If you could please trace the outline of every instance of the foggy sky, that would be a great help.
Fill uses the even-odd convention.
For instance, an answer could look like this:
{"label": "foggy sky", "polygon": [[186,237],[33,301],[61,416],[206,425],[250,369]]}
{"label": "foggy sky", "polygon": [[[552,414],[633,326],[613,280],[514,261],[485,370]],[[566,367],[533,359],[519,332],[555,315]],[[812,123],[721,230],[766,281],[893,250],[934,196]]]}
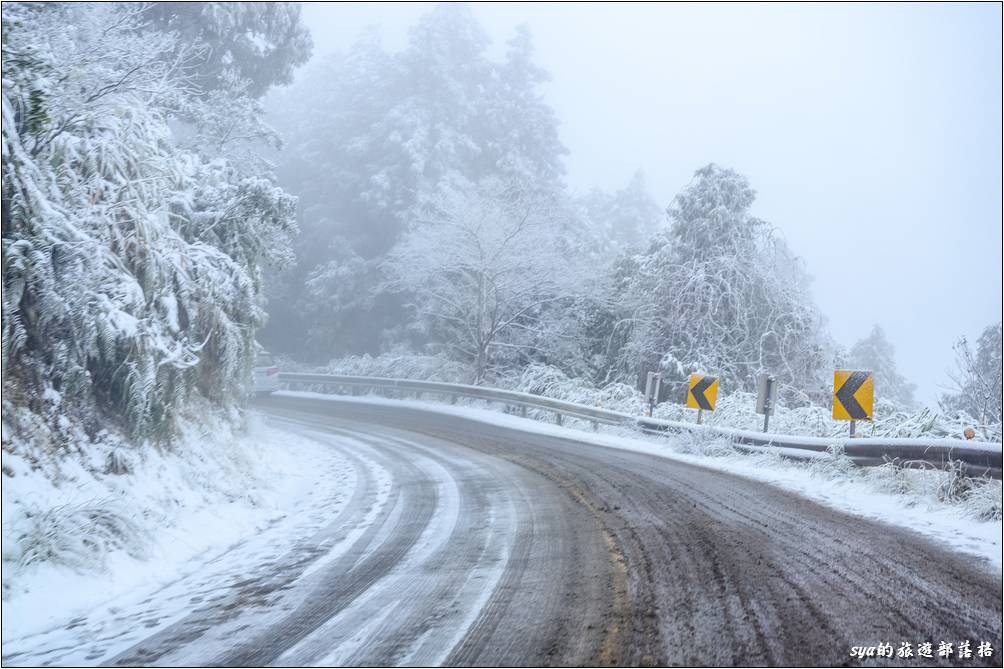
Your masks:
{"label": "foggy sky", "polygon": [[[560,134],[568,149],[568,182],[574,192],[624,187],[636,169],[644,170],[653,196],[664,207],[700,167],[712,161],[745,174],[759,193],[754,213],[779,228],[814,278],[812,292],[836,341],[848,347],[879,323],[896,347],[899,370],[918,385],[918,399],[933,403],[945,384],[953,359],[951,344],[962,333],[973,339],[1002,313],[1001,195],[1001,5],[942,5],[663,5],[618,3],[614,5],[479,4],[471,7],[500,55],[515,25],[529,24],[537,48],[536,61],[554,77],[544,93],[561,121]],[[347,47],[366,26],[378,25],[386,48],[403,47],[408,27],[433,5],[306,4],[303,16],[315,39],[315,57]]]}

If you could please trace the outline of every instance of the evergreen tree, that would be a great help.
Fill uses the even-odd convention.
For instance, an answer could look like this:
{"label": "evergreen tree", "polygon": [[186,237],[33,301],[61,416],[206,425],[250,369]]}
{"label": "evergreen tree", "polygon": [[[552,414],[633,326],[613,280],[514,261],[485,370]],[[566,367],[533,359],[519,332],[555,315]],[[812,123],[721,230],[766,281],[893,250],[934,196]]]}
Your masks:
{"label": "evergreen tree", "polygon": [[875,324],[870,334],[856,343],[849,351],[848,362],[852,369],[873,370],[876,386],[876,393],[907,409],[915,405],[914,393],[916,386],[899,374],[895,361],[895,351],[893,345],[888,341],[882,328]]}
{"label": "evergreen tree", "polygon": [[805,402],[822,396],[821,370],[828,353],[821,319],[806,290],[808,280],[801,265],[770,225],[749,213],[756,195],[746,178],[736,172],[711,164],[697,171],[694,179],[667,208],[672,225],[647,251],[621,267],[628,272],[620,277],[624,291],[624,308],[635,326],[624,352],[623,367],[637,370],[640,379],[646,371],[659,367],[680,376],[689,370],[720,374],[725,388],[754,390],[758,373],[770,373],[779,379],[781,395],[790,402]]}

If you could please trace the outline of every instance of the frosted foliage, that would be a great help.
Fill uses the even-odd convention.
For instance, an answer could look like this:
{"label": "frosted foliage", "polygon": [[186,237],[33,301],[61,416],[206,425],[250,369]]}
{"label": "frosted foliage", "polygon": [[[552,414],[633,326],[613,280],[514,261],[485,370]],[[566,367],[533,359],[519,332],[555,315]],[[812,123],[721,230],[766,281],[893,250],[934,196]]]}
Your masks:
{"label": "frosted foliage", "polygon": [[758,373],[772,373],[780,383],[780,394],[792,402],[804,402],[825,397],[824,369],[829,350],[820,317],[806,290],[807,278],[801,264],[770,225],[748,213],[756,195],[743,175],[711,164],[696,173],[695,180],[676,197],[668,210],[672,223],[670,229],[647,253],[636,256],[622,266],[625,301],[635,325],[624,352],[629,362],[653,369],[665,358],[684,362],[685,369],[663,369],[669,380],[681,381],[678,372],[700,371],[720,375],[725,383],[739,389],[754,390]]}
{"label": "frosted foliage", "polygon": [[952,389],[941,398],[942,409],[978,426],[985,437],[996,436],[999,441],[1002,429],[1002,322],[985,327],[974,348],[964,336],[955,343],[956,363],[955,369],[950,375]]}
{"label": "frosted foliage", "polygon": [[559,262],[549,203],[520,184],[490,179],[470,189],[445,189],[429,204],[421,218],[390,257],[387,266],[395,285],[413,292],[417,309],[455,357],[473,364],[472,382],[480,383],[507,349],[520,347],[520,334],[537,328],[543,306],[566,297],[573,281],[568,265]]}
{"label": "frosted foliage", "polygon": [[600,259],[610,263],[617,255],[627,251],[638,252],[644,251],[652,241],[655,234],[667,225],[667,216],[648,193],[644,175],[638,171],[626,187],[613,193],[595,189],[577,200],[576,204],[595,245],[595,254]]}
{"label": "frosted foliage", "polygon": [[[148,28],[140,5],[5,5],[3,85],[3,351],[5,391],[16,388],[9,400],[32,403],[25,393],[52,385],[65,397],[64,408],[96,430],[101,410],[112,413],[134,435],[169,434],[176,409],[195,391],[226,406],[242,400],[248,378],[254,332],[265,318],[259,293],[259,263],[287,260],[295,200],[273,184],[266,171],[231,163],[225,156],[187,150],[178,145],[169,123],[177,110],[191,107],[192,86],[186,75],[186,53],[173,35]],[[219,105],[240,105],[240,96],[218,99]]]}

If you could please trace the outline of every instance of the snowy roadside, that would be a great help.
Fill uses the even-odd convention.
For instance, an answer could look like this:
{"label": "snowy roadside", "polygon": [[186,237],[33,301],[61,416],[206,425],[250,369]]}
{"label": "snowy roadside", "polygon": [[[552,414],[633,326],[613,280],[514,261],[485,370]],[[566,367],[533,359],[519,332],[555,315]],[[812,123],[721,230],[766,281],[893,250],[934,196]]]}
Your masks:
{"label": "snowy roadside", "polygon": [[[140,610],[155,592],[161,621],[190,610],[190,590],[171,585],[195,576],[208,582],[252,566],[261,552],[275,549],[270,540],[294,534],[304,514],[322,503],[325,518],[353,493],[355,470],[345,458],[321,442],[271,427],[254,417],[247,431],[235,434],[221,422],[209,433],[189,432],[170,455],[146,448],[135,454],[128,474],[102,474],[75,461],[62,462],[58,487],[32,469],[27,459],[4,452],[4,469],[10,471],[3,484],[3,654],[34,651],[49,633],[56,639],[78,620],[111,619],[127,611]],[[114,519],[115,543],[101,546],[88,545],[88,536],[100,536],[104,519]],[[31,636],[28,646],[17,642]],[[242,543],[240,552],[229,550]]]}
{"label": "snowy roadside", "polygon": [[[792,491],[821,504],[852,514],[912,529],[954,550],[980,558],[999,573],[1002,568],[1002,520],[982,520],[973,517],[971,508],[963,504],[940,501],[936,493],[948,476],[942,472],[895,470],[889,467],[859,468],[826,456],[815,462],[802,463],[785,460],[773,453],[748,455],[737,452],[725,439],[687,435],[647,436],[619,427],[602,427],[594,433],[588,423],[582,423],[583,429],[558,426],[472,406],[454,406],[416,400],[395,400],[372,396],[362,397],[331,396],[322,393],[281,391],[280,395],[398,406],[404,405],[537,433],[573,439],[607,447],[644,453],[713,468],[767,483]],[[991,481],[982,491],[992,503],[1000,504],[1002,490],[1000,481]]]}

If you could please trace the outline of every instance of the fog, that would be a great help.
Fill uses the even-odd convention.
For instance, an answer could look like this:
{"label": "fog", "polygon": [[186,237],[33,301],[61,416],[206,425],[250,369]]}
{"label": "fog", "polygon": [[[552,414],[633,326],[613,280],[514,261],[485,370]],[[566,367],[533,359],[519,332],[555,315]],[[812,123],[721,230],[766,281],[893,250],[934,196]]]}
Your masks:
{"label": "fog", "polygon": [[[917,399],[935,402],[953,362],[951,344],[961,335],[976,337],[984,326],[1001,318],[1001,9],[999,5],[663,5],[618,3],[614,5],[474,4],[471,10],[493,42],[489,53],[499,55],[516,25],[527,24],[533,36],[536,62],[552,75],[543,92],[558,116],[560,137],[567,148],[567,183],[573,192],[623,188],[637,168],[643,170],[653,197],[663,207],[691,180],[697,167],[713,162],[744,174],[759,194],[752,212],[779,228],[814,280],[810,288],[836,342],[848,347],[880,323],[895,347],[900,371],[918,385]],[[390,5],[305,4],[304,19],[314,38],[314,56],[305,71],[330,52],[347,48],[366,27],[377,26],[385,49],[403,49],[410,27],[433,6],[427,3]]]}
{"label": "fog", "polygon": [[[2,664],[20,666],[436,666],[616,666],[845,664],[849,657],[956,657],[982,667],[999,661],[1004,357],[1001,281],[1001,4],[307,4],[288,2],[3,2],[0,46],[2,477]],[[897,635],[866,647],[877,629]]]}

